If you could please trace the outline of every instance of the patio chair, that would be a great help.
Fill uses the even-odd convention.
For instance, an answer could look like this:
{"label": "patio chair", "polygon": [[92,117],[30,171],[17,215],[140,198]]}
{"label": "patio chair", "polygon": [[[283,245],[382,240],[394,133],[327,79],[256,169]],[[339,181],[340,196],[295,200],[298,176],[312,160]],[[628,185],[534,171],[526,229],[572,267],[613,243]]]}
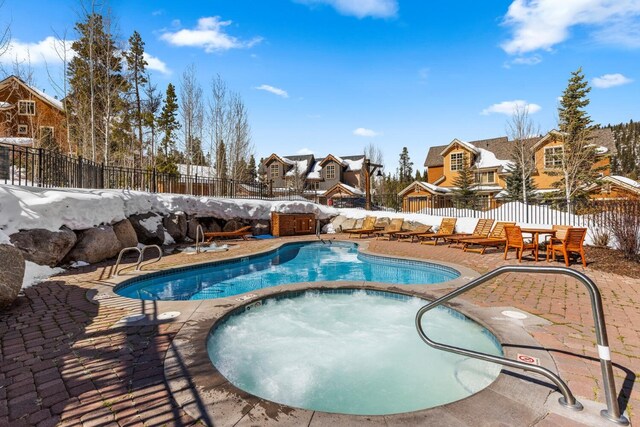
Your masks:
{"label": "patio chair", "polygon": [[214,239],[229,238],[240,238],[247,241],[247,236],[252,235],[251,226],[245,226],[236,230],[224,232],[225,231],[215,232],[207,232],[203,233],[206,243],[211,243]]}
{"label": "patio chair", "polygon": [[506,236],[506,240],[504,258],[506,261],[509,248],[516,248],[516,255],[521,264],[524,250],[531,249],[534,257],[534,261],[538,261],[539,246],[537,241],[525,242],[523,236],[521,228],[519,226],[511,225],[506,225],[504,228]]}
{"label": "patio chair", "polygon": [[461,239],[470,237],[475,238],[486,238],[490,234],[494,219],[479,219],[477,223],[475,228],[472,233],[459,233],[444,237],[444,242],[449,242],[450,248],[453,243],[457,244],[461,243]]}
{"label": "patio chair", "polygon": [[561,241],[553,240],[551,242],[547,247],[546,256],[548,262],[550,258],[555,261],[555,254],[560,253],[564,256],[565,264],[568,267],[570,263],[570,254],[575,253],[579,254],[582,260],[583,267],[587,267],[586,258],[584,251],[584,241],[586,236],[587,230],[586,228],[580,228],[570,227],[566,232],[565,238]]}
{"label": "patio chair", "polygon": [[[453,234],[455,231],[455,227],[457,220],[456,218],[443,218],[439,227],[436,233],[426,233],[415,235],[421,244],[436,244],[439,238]],[[430,241],[434,239],[436,240],[433,243]]]}
{"label": "patio chair", "polygon": [[345,233],[348,233],[350,239],[353,236],[358,236],[359,238],[365,235],[372,235],[377,229],[375,227],[376,217],[368,216],[364,218],[361,228],[347,229],[342,231]]}
{"label": "patio chair", "polygon": [[548,245],[554,243],[560,243],[565,238],[567,230],[572,227],[571,226],[565,225],[554,225],[553,224],[552,229],[557,231],[556,232],[554,236],[546,236],[545,239],[545,245]]}
{"label": "patio chair", "polygon": [[[505,226],[510,225],[515,225],[515,222],[497,222],[487,238],[462,238],[460,239],[463,244],[463,250],[466,252],[477,252],[483,255],[488,247],[499,247],[506,244],[506,237]],[[473,246],[481,246],[481,248],[474,248]]]}
{"label": "patio chair", "polygon": [[411,231],[403,231],[395,233],[395,237],[396,237],[398,241],[408,239],[413,242],[417,235],[426,234],[431,232],[432,226],[428,225],[423,225]]}
{"label": "patio chair", "polygon": [[400,218],[395,219],[391,220],[390,224],[386,226],[383,230],[376,231],[374,234],[376,235],[376,240],[382,237],[386,237],[388,241],[392,239],[391,238],[395,236],[395,234],[401,232],[403,223],[404,223],[404,219]]}

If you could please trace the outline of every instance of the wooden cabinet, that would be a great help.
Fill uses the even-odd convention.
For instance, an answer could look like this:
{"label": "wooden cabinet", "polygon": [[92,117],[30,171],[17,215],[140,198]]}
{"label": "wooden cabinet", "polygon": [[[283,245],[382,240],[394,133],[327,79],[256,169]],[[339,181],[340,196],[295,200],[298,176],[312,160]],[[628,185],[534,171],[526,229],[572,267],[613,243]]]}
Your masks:
{"label": "wooden cabinet", "polygon": [[315,214],[285,214],[272,212],[271,217],[271,234],[274,236],[289,236],[298,235],[313,234],[315,230]]}

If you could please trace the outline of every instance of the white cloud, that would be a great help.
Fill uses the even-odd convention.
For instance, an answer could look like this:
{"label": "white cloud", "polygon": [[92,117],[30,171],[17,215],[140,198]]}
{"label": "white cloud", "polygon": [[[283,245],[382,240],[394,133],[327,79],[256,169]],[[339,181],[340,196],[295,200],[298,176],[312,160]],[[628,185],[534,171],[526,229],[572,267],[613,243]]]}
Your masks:
{"label": "white cloud", "polygon": [[509,116],[513,115],[516,109],[525,109],[531,114],[535,113],[541,110],[540,106],[536,104],[528,103],[523,100],[514,100],[512,101],[505,101],[492,105],[481,112],[482,115],[487,115],[495,113],[509,115]]}
{"label": "white cloud", "polygon": [[365,137],[375,137],[381,135],[381,134],[373,130],[364,128],[358,128],[353,131],[353,135]]}
{"label": "white cloud", "polygon": [[360,19],[367,17],[378,18],[387,18],[396,17],[398,10],[398,0],[294,0],[300,3],[310,5],[323,4],[331,6],[342,15],[354,16]]}
{"label": "white cloud", "polygon": [[531,56],[521,56],[517,57],[512,60],[512,64],[521,65],[535,65],[541,62],[543,58],[539,55],[533,55]]}
{"label": "white cloud", "polygon": [[284,90],[279,88],[264,84],[262,85],[257,87],[254,89],[266,91],[284,98],[288,98],[289,97],[288,92]]}
{"label": "white cloud", "polygon": [[262,41],[259,36],[248,41],[243,41],[226,33],[225,28],[231,25],[233,21],[222,21],[218,15],[213,17],[203,17],[198,19],[198,23],[194,29],[182,29],[174,32],[166,31],[159,37],[175,46],[187,46],[204,48],[205,52],[209,53],[219,51],[242,48],[249,48]]}
{"label": "white cloud", "polygon": [[147,52],[144,52],[144,59],[147,61],[147,69],[157,71],[165,75],[170,75],[172,72],[167,66],[165,62]]}
{"label": "white cloud", "polygon": [[[48,36],[44,40],[37,42],[22,42],[16,39],[12,40],[6,53],[0,57],[0,63],[10,64],[16,61],[20,63],[29,63],[33,66],[63,62],[58,53],[63,56],[63,42],[52,36]],[[69,60],[76,54],[71,48],[72,41],[67,40],[64,46],[67,51],[67,60]]]}
{"label": "white cloud", "polygon": [[640,0],[518,0],[514,0],[509,7],[503,23],[513,28],[513,34],[511,39],[500,46],[509,54],[521,54],[538,50],[550,50],[553,46],[566,40],[570,35],[570,28],[577,26],[584,26],[591,27],[593,37],[602,42],[609,43],[613,41],[627,45],[640,45],[640,33],[637,20],[640,15]]}
{"label": "white cloud", "polygon": [[313,155],[314,153],[315,152],[310,149],[305,147],[297,151],[296,155]]}
{"label": "white cloud", "polygon": [[596,77],[592,79],[593,86],[599,88],[608,88],[622,85],[631,83],[633,80],[619,73],[613,74],[605,74],[599,77]]}

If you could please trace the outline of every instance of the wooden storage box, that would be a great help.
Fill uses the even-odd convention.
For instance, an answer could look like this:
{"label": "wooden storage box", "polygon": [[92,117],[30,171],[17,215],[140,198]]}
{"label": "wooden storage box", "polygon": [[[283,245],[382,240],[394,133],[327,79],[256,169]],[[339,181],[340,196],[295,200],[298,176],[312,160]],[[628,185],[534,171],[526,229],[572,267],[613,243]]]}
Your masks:
{"label": "wooden storage box", "polygon": [[315,230],[315,214],[285,214],[272,212],[271,217],[271,234],[278,237],[283,236],[303,235],[308,234],[313,234]]}

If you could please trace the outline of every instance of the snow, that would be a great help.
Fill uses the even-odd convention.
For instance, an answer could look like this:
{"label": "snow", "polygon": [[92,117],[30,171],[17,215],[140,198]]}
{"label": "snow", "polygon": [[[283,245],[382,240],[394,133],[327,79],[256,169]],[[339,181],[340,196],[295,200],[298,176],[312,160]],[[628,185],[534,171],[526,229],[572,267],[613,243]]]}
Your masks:
{"label": "snow", "polygon": [[342,183],[340,183],[341,187],[345,188],[347,190],[352,193],[356,195],[365,195],[365,193],[361,190],[352,186]]}
{"label": "snow", "polygon": [[10,241],[9,236],[2,231],[0,229],[0,244],[6,244],[12,246],[13,246],[11,242]]}
{"label": "snow", "polygon": [[497,159],[494,153],[482,148],[476,147],[480,154],[474,165],[478,168],[501,168],[505,170],[514,166],[514,163],[508,160],[501,160]]}
{"label": "snow", "polygon": [[33,138],[21,137],[0,137],[0,143],[10,144],[17,145],[25,146],[29,146],[33,145],[34,141],[34,139]]}
{"label": "snow", "polygon": [[0,101],[0,109],[4,108],[8,108],[12,106],[13,105],[8,102],[2,101]]}
{"label": "snow", "polygon": [[322,167],[320,164],[320,162],[316,162],[311,172],[307,175],[307,179],[321,179],[321,175]]}
{"label": "snow", "polygon": [[72,268],[79,268],[83,267],[91,265],[90,264],[90,263],[83,261],[75,261],[70,264],[71,269]]}
{"label": "snow", "polygon": [[182,175],[197,175],[198,177],[209,178],[216,178],[216,173],[215,168],[210,166],[200,166],[181,164],[177,164],[178,172]]}
{"label": "snow", "polygon": [[[81,230],[104,224],[112,224],[132,215],[152,212],[163,215],[173,212],[182,211],[189,215],[204,217],[213,217],[225,220],[237,218],[242,219],[270,219],[271,212],[290,213],[314,213],[318,219],[328,219],[338,214],[335,208],[319,205],[306,201],[276,201],[249,199],[229,199],[170,194],[160,194],[126,190],[47,189],[34,187],[23,187],[0,184],[0,230],[6,235],[10,235],[21,230],[39,228],[55,231],[65,226],[73,230]],[[154,221],[159,221],[160,217],[155,217]]]}
{"label": "snow", "polygon": [[38,95],[43,98],[56,107],[61,110],[64,110],[63,103],[59,100],[32,86],[30,86],[30,89]]}
{"label": "snow", "polygon": [[364,157],[361,158],[357,160],[344,159],[344,161],[347,165],[347,170],[350,171],[356,172],[362,170],[363,167]]}
{"label": "snow", "polygon": [[441,152],[441,155],[445,155],[443,153],[447,152],[452,145],[457,143],[458,144],[464,147],[473,153],[476,154],[478,153],[478,147],[475,146],[467,142],[465,142],[456,138]]}
{"label": "snow", "polygon": [[438,186],[427,182],[420,182],[420,185],[431,190],[435,192],[445,193],[449,193],[451,191],[449,188],[441,187]]}
{"label": "snow", "polygon": [[294,177],[294,176],[306,173],[306,172],[308,168],[308,160],[304,160],[296,161],[292,161],[293,165],[293,166],[290,170],[286,172],[286,176],[289,177]]}
{"label": "snow", "polygon": [[25,289],[35,284],[45,280],[51,276],[66,271],[63,269],[58,267],[54,268],[47,266],[39,265],[29,261],[25,261],[25,271],[23,280],[22,289]]}
{"label": "snow", "polygon": [[626,177],[615,175],[611,175],[610,178],[616,180],[617,180],[627,185],[631,186],[635,188],[640,188],[640,182],[638,182]]}
{"label": "snow", "polygon": [[155,215],[140,221],[139,222],[140,225],[150,232],[153,233],[157,230],[162,220],[162,216],[160,216]]}
{"label": "snow", "polygon": [[169,233],[165,230],[164,233],[164,240],[163,244],[166,245],[176,244],[175,243],[175,241]]}
{"label": "snow", "polygon": [[609,150],[610,149],[604,146],[597,146],[595,150],[597,154],[601,154],[600,155],[607,153]]}

